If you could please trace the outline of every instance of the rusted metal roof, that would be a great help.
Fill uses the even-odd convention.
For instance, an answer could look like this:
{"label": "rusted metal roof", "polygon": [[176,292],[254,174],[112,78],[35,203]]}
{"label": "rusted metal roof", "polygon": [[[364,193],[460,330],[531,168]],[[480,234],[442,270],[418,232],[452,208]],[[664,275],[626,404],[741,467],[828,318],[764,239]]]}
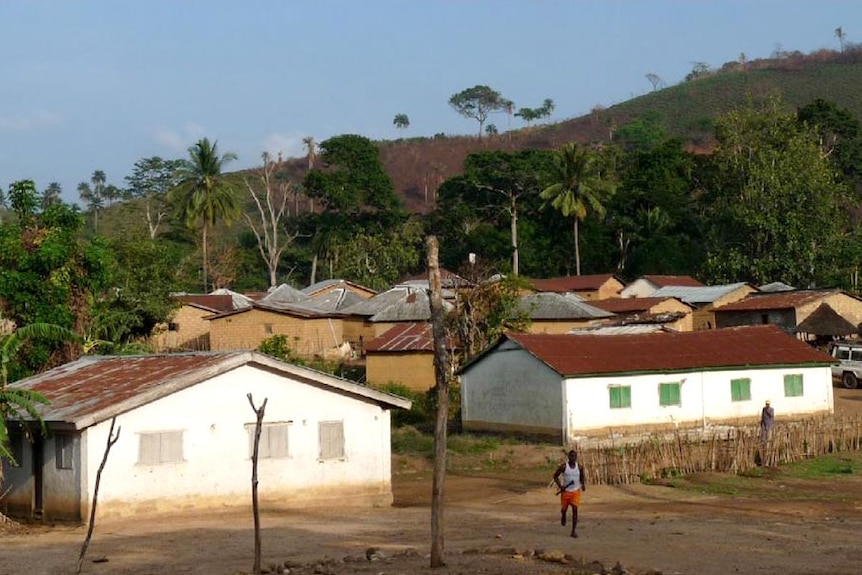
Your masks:
{"label": "rusted metal roof", "polygon": [[433,337],[431,324],[423,322],[412,322],[394,326],[366,345],[366,352],[405,352],[426,351],[433,352]]}
{"label": "rusted metal roof", "polygon": [[611,274],[594,274],[592,275],[572,276],[538,279],[533,279],[529,280],[536,291],[562,293],[584,291],[598,290],[606,283],[612,280],[619,281]]}
{"label": "rusted metal roof", "polygon": [[703,283],[688,275],[645,275],[642,277],[658,288],[668,286],[702,287],[705,285]]}
{"label": "rusted metal roof", "polygon": [[176,299],[184,304],[207,311],[218,312],[230,311],[234,309],[234,303],[231,295],[194,294],[185,294],[176,296]]}
{"label": "rusted metal roof", "polygon": [[[833,358],[773,326],[763,325],[691,332],[667,332],[646,334],[589,336],[507,333],[495,347],[507,339],[514,342],[560,374],[567,376],[580,376],[619,373],[646,372],[671,372],[675,371],[762,367],[773,365],[826,365],[834,363]],[[493,348],[485,353],[494,353]]]}
{"label": "rusted metal roof", "polygon": [[742,300],[716,308],[715,313],[734,311],[758,311],[788,309],[793,309],[841,292],[834,290],[796,290],[792,291],[769,292],[764,294],[751,294]]}
{"label": "rusted metal roof", "polygon": [[[638,313],[646,312],[655,306],[669,300],[681,301],[675,298],[665,297],[646,297],[642,298],[614,298],[589,301],[590,305],[615,314]],[[683,304],[689,307],[688,304]]]}
{"label": "rusted metal roof", "polygon": [[339,390],[367,398],[388,406],[410,408],[409,401],[333,376],[277,360],[264,354],[251,351],[234,351],[160,355],[132,356],[88,356],[73,362],[11,384],[12,388],[28,389],[42,394],[50,400],[50,405],[40,407],[41,415],[46,422],[62,422],[74,424],[77,429],[85,428],[242,366],[252,364],[287,375],[298,380]]}

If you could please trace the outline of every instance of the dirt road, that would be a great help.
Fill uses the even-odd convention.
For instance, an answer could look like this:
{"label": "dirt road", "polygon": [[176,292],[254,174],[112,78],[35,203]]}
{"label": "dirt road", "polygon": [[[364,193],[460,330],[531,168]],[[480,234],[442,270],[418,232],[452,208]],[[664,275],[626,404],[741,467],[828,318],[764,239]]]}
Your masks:
{"label": "dirt road", "polygon": [[[858,474],[803,485],[807,498],[779,496],[788,485],[778,481],[768,486],[777,496],[763,497],[717,496],[660,486],[590,487],[583,499],[579,539],[572,539],[558,521],[557,499],[547,487],[545,473],[527,470],[517,473],[448,475],[445,525],[447,569],[432,572],[522,574],[599,572],[600,564],[609,570],[618,562],[632,573],[646,573],[652,569],[666,574],[856,574],[862,570],[862,477]],[[290,565],[293,573],[345,574],[350,573],[429,573],[430,519],[430,473],[427,468],[394,466],[395,507],[382,509],[318,510],[265,513],[262,518],[264,564]],[[82,572],[92,574],[166,575],[180,573],[231,574],[251,571],[253,543],[251,512],[233,509],[201,515],[158,516],[99,522]],[[85,527],[55,526],[0,530],[0,575],[73,573]],[[843,412],[862,412],[862,390],[836,390],[836,405]],[[371,548],[378,550],[370,562],[365,553]]]}

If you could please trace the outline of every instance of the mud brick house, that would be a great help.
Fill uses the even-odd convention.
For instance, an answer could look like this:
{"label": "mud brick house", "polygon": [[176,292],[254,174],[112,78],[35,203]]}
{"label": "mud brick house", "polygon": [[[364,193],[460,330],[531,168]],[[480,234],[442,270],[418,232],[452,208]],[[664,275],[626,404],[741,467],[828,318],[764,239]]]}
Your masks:
{"label": "mud brick house", "polygon": [[755,287],[743,282],[730,284],[698,287],[670,286],[663,287],[653,292],[651,297],[660,298],[673,297],[695,308],[692,314],[693,330],[699,330],[712,329],[716,327],[716,320],[714,311],[718,308],[741,300],[750,294],[757,291]]}
{"label": "mud brick house", "polygon": [[626,286],[623,282],[611,274],[596,274],[592,275],[572,276],[528,280],[536,292],[549,292],[561,294],[575,294],[585,300],[605,299],[619,297],[621,290]]}
{"label": "mud brick house", "polygon": [[743,325],[773,324],[792,334],[797,334],[806,339],[828,338],[859,335],[859,327],[862,323],[862,299],[836,289],[824,290],[790,290],[767,293],[753,293],[744,299],[715,309],[716,327],[729,327]]}
{"label": "mud brick house", "polygon": [[507,334],[459,371],[461,386],[462,420],[465,430],[506,431],[546,435],[568,445],[584,437],[610,437],[620,434],[679,428],[706,428],[721,423],[755,422],[766,399],[770,399],[777,412],[784,418],[833,413],[833,399],[831,369],[833,358],[772,326],[752,326],[715,330],[673,333],[669,332],[629,335],[579,335]]}
{"label": "mud brick house", "polygon": [[564,295],[556,293],[536,293],[521,296],[515,307],[515,313],[528,317],[530,321],[528,329],[529,333],[565,333],[574,328],[595,326],[599,324],[602,319],[611,318],[613,314],[600,309],[582,300],[579,296],[571,294]]}
{"label": "mud brick house", "polygon": [[371,384],[399,383],[417,392],[423,392],[436,386],[434,363],[434,353],[432,328],[429,322],[409,322],[392,327],[380,336],[370,341],[366,347],[366,380]]}
{"label": "mud brick house", "polygon": [[256,418],[246,394],[251,394],[257,407],[267,400],[259,452],[259,495],[264,509],[318,505],[344,506],[347,493],[350,505],[386,505],[391,504],[390,409],[410,409],[410,401],[252,351],[139,356],[90,356],[10,385],[42,393],[51,401],[40,410],[49,432],[46,438],[33,429],[31,444],[17,427],[10,438],[19,467],[3,462],[4,486],[0,509],[16,516],[80,521],[88,518],[98,468],[103,458],[112,418],[119,434],[100,479],[98,517],[155,511],[249,505],[252,449]]}
{"label": "mud brick house", "polygon": [[592,306],[613,314],[615,319],[605,321],[607,325],[658,324],[672,331],[693,331],[693,317],[694,307],[676,298],[670,297],[659,298],[647,297],[631,297],[629,298],[614,298],[603,300],[594,300],[590,302]]}
{"label": "mud brick house", "polygon": [[210,349],[210,324],[207,318],[216,314],[228,312],[251,304],[250,298],[245,302],[236,302],[233,296],[225,293],[219,294],[180,294],[173,296],[180,306],[172,313],[170,321],[157,327],[150,339],[150,343],[155,351],[169,351],[173,350],[194,351],[206,351]]}

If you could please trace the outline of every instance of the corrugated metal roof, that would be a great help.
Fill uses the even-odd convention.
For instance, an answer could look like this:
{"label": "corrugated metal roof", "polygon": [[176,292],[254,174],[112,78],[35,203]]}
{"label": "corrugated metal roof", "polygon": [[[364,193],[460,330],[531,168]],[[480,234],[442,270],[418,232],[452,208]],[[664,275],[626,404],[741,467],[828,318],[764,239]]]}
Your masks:
{"label": "corrugated metal roof", "polygon": [[274,305],[304,303],[311,299],[309,296],[301,291],[286,284],[281,284],[273,290],[269,292],[266,296],[258,301],[258,303],[264,303],[268,305]]}
{"label": "corrugated metal roof", "polygon": [[846,336],[859,334],[860,330],[859,325],[855,325],[835,311],[828,303],[821,303],[805,320],[797,325],[796,331],[821,336],[838,336],[842,337]]}
{"label": "corrugated metal roof", "polygon": [[631,313],[640,313],[648,311],[653,307],[673,298],[667,297],[646,297],[642,298],[614,298],[589,301],[591,305],[603,310],[616,314]]}
{"label": "corrugated metal roof", "polygon": [[668,286],[660,288],[651,294],[651,297],[674,297],[686,303],[694,305],[700,305],[712,303],[724,296],[734,291],[744,287],[749,284],[743,282],[730,284],[713,286],[694,287],[674,286]]}
{"label": "corrugated metal roof", "polygon": [[235,351],[161,355],[133,356],[90,356],[11,384],[15,388],[28,389],[43,394],[52,403],[39,409],[45,422],[71,422],[80,430],[185,388],[247,364],[254,364],[292,376],[300,380],[337,389],[396,407],[405,407],[404,399],[361,386],[355,383],[306,368],[286,363],[254,351]]}
{"label": "corrugated metal roof", "polygon": [[304,293],[310,296],[313,296],[321,291],[331,287],[342,287],[346,289],[351,286],[356,288],[359,290],[373,294],[376,292],[370,288],[342,279],[326,279],[312,284],[301,290]]}
{"label": "corrugated metal roof", "polygon": [[775,281],[758,287],[761,292],[768,292],[791,291],[797,289],[794,287],[779,281]]}
{"label": "corrugated metal roof", "polygon": [[213,291],[210,295],[227,295],[231,297],[233,302],[233,309],[235,310],[245,308],[250,306],[253,300],[253,298],[247,295],[241,294],[225,288],[221,288]]}
{"label": "corrugated metal roof", "polygon": [[575,328],[567,332],[568,335],[599,335],[603,336],[610,335],[627,335],[653,333],[667,331],[666,327],[660,323],[644,324],[637,324],[632,324]]}
{"label": "corrugated metal roof", "polygon": [[613,314],[593,306],[583,301],[557,293],[536,293],[522,296],[518,301],[515,307],[515,313],[524,313],[534,320],[556,320],[591,319],[611,317]]}
{"label": "corrugated metal roof", "polygon": [[366,352],[385,352],[434,351],[432,328],[430,323],[411,322],[401,325],[394,326],[366,345]]}
{"label": "corrugated metal roof", "polygon": [[507,333],[504,337],[515,342],[563,376],[638,372],[665,372],[698,369],[733,368],[778,365],[830,364],[835,361],[827,354],[783,332],[777,327],[763,325],[691,332],[668,332],[634,335],[604,336],[584,336]]}
{"label": "corrugated metal roof", "polygon": [[691,287],[705,287],[703,283],[688,275],[645,275],[642,277],[658,288],[668,286]]}
{"label": "corrugated metal roof", "polygon": [[342,310],[345,314],[364,316],[372,316],[384,310],[406,297],[411,293],[415,293],[423,290],[416,289],[406,286],[397,286],[378,294],[373,297],[348,307]]}
{"label": "corrugated metal roof", "polygon": [[326,311],[340,311],[355,304],[366,300],[351,289],[338,287],[325,292],[321,292],[313,295],[307,305]]}
{"label": "corrugated metal roof", "polygon": [[[427,292],[423,290],[410,290],[404,296],[379,312],[368,318],[368,322],[393,322],[416,321],[426,321],[430,320],[430,298]],[[445,311],[453,310],[453,305],[445,300],[442,303]]]}
{"label": "corrugated metal roof", "polygon": [[836,290],[797,290],[791,291],[770,292],[763,294],[751,294],[742,300],[722,306],[716,309],[716,313],[725,312],[792,309],[824,298],[840,292]]}
{"label": "corrugated metal roof", "polygon": [[611,274],[592,274],[594,275],[571,276],[551,278],[532,279],[528,280],[538,292],[546,292],[563,293],[567,292],[597,290],[603,286],[606,282],[617,279]]}
{"label": "corrugated metal roof", "polygon": [[[444,288],[453,289],[469,287],[475,284],[459,275],[444,268],[440,268],[441,286]],[[428,272],[403,278],[397,283],[400,285],[416,285],[426,287],[426,289],[429,284]]]}

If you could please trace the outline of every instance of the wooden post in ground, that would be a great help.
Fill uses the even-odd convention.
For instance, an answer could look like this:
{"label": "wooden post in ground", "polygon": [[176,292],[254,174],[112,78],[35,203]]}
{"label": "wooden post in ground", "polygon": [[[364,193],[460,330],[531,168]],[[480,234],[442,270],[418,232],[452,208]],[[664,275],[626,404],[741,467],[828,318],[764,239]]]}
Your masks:
{"label": "wooden post in ground", "polygon": [[259,408],[255,407],[251,393],[247,393],[247,397],[249,402],[256,415],[256,422],[253,446],[252,461],[252,494],[254,529],[254,555],[253,574],[258,575],[261,573],[261,547],[260,524],[258,493],[258,466],[259,444],[265,409],[268,399],[266,397]]}
{"label": "wooden post in ground", "polygon": [[444,547],[444,487],[446,471],[447,441],[447,429],[449,405],[449,391],[445,343],[444,312],[442,302],[442,289],[438,258],[438,242],[436,236],[429,236],[426,240],[430,293],[430,305],[434,352],[434,361],[437,396],[437,409],[434,438],[434,463],[432,489],[431,528],[432,543],[430,567],[435,568],[446,566],[443,559]]}
{"label": "wooden post in ground", "polygon": [[119,440],[121,428],[117,428],[117,432],[114,436],[114,428],[117,417],[113,417],[111,423],[105,449],[101,463],[98,469],[95,482],[87,535],[81,549],[77,564],[76,573],[80,574],[84,558],[92,537],[94,530],[97,502],[98,494],[100,485],[101,475],[106,464],[109,453],[112,447]]}

